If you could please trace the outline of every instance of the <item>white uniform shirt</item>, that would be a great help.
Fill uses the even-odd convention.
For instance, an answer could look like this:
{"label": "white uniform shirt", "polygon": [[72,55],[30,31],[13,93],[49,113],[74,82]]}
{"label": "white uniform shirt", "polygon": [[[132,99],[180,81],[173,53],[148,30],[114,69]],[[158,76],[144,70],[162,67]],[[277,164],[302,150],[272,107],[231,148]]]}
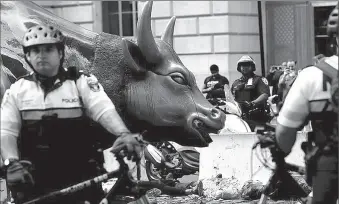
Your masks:
{"label": "white uniform shirt", "polygon": [[[321,112],[324,108],[328,100],[331,96],[330,89],[330,85],[328,82],[326,91],[323,90],[323,73],[318,67],[311,66],[301,71],[298,76],[288,94],[286,98],[283,106],[281,111],[278,116],[277,121],[282,125],[292,128],[298,128],[304,123],[306,118],[310,112]],[[326,59],[326,63],[338,69],[338,56],[333,56]],[[332,106],[330,104],[326,110],[330,111],[332,110]]]}
{"label": "white uniform shirt", "polygon": [[[45,93],[39,84],[40,82],[23,78],[20,79],[16,82],[5,92],[1,107],[1,135],[11,135],[17,137],[21,129],[22,120],[40,120],[42,116],[50,116],[57,113],[58,118],[76,118],[82,116],[84,110],[87,115],[95,121],[98,121],[101,116],[107,111],[115,109],[115,107],[104,91],[103,87],[98,82],[95,76],[91,75],[89,77],[85,75],[81,75],[76,81],[68,79],[63,82],[61,86],[51,91],[45,97]],[[57,79],[55,83],[56,84],[60,81]]]}

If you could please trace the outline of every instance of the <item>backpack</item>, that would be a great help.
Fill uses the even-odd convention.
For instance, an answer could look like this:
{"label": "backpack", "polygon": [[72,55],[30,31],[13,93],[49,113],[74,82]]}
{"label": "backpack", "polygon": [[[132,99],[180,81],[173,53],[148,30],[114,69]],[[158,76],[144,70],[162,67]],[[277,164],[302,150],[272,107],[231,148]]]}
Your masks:
{"label": "backpack", "polygon": [[323,71],[323,88],[325,92],[327,89],[327,83],[325,82],[329,82],[331,85],[331,91],[330,89],[331,96],[330,100],[329,100],[332,106],[335,113],[338,113],[338,102],[339,98],[338,79],[339,75],[338,68],[338,61],[336,61],[330,58],[322,58],[315,66],[321,70]]}

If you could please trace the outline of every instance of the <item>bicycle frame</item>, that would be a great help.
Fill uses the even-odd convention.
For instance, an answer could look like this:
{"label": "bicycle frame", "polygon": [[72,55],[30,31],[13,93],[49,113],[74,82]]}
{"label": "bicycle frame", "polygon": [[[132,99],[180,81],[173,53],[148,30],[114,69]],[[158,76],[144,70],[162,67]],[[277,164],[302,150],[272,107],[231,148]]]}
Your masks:
{"label": "bicycle frame", "polygon": [[32,204],[36,202],[40,202],[53,199],[57,197],[66,195],[71,194],[84,189],[92,186],[98,183],[101,183],[110,179],[120,177],[119,179],[125,177],[123,176],[129,169],[127,164],[126,164],[121,156],[116,155],[117,160],[119,163],[119,169],[114,171],[109,172],[96,177],[79,183],[63,189],[55,191],[52,192],[29,201],[22,203],[25,204]]}
{"label": "bicycle frame", "polygon": [[[143,203],[147,203],[147,197],[143,198],[147,191],[153,188],[157,188],[167,193],[176,195],[180,194],[182,195],[186,193],[185,188],[173,187],[166,184],[161,181],[144,181],[134,180],[129,172],[129,167],[124,161],[122,156],[116,155],[117,160],[119,164],[119,169],[96,177],[79,183],[63,189],[52,192],[46,195],[41,196],[32,200],[22,203],[23,204],[32,204],[36,202],[41,203],[42,201],[51,200],[60,196],[68,195],[92,186],[98,183],[101,183],[108,180],[112,178],[119,178],[114,185],[102,200],[113,200],[115,195],[133,195],[137,199],[143,199]],[[141,170],[137,169],[137,175],[140,179],[140,171]]]}
{"label": "bicycle frame", "polygon": [[[304,191],[304,190],[294,179],[288,171],[292,171],[304,175],[305,173],[305,168],[292,164],[285,162],[285,158],[275,158],[274,162],[277,164],[269,180],[266,184],[258,204],[266,204],[269,197],[273,198],[272,197],[281,190],[280,195],[279,193],[279,198],[286,199],[294,198],[298,199],[307,197],[308,193]],[[265,146],[264,141],[260,141],[261,139],[259,135],[259,142],[253,145],[254,150],[259,144],[263,148],[270,148],[272,153],[273,147]],[[276,128],[268,125],[264,125],[266,130],[268,129],[272,131]],[[263,130],[257,130],[257,133],[265,137],[265,133]],[[266,137],[261,138],[263,139]],[[267,166],[266,164],[263,165]]]}
{"label": "bicycle frame", "polygon": [[259,204],[266,204],[268,197],[273,197],[271,196],[278,192],[278,188],[282,191],[282,195],[278,196],[283,199],[296,198],[303,198],[308,196],[308,192],[307,194],[303,189],[294,179],[288,171],[288,170],[302,174],[305,172],[302,168],[292,164],[287,163],[286,162],[284,166],[277,165],[277,167],[274,172],[265,186],[264,190],[258,203]]}

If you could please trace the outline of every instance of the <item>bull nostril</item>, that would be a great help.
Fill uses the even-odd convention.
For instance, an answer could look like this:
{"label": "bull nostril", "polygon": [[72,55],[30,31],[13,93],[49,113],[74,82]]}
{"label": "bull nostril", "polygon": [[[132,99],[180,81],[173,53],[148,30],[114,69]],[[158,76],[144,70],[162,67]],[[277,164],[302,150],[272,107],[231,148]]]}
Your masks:
{"label": "bull nostril", "polygon": [[220,111],[218,109],[214,108],[211,110],[211,117],[215,119],[220,117]]}

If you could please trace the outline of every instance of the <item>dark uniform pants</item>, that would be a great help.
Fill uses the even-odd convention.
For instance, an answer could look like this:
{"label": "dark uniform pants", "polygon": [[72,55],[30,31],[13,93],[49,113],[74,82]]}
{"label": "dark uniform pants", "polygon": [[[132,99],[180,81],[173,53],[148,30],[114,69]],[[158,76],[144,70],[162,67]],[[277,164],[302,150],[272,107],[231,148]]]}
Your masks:
{"label": "dark uniform pants", "polygon": [[[100,153],[100,158],[96,150],[93,146],[97,140],[101,133],[88,125],[89,122],[80,118],[76,119],[47,119],[25,125],[20,138],[20,144],[21,158],[32,162],[33,166],[32,175],[36,185],[29,192],[25,192],[25,196],[24,200],[31,200],[34,198],[42,196],[54,191],[63,189],[79,183],[97,176],[102,172],[98,172],[96,163],[88,162],[93,159],[99,161],[102,156]],[[76,193],[72,193],[68,196],[63,196],[44,203],[52,203],[73,204],[79,201],[87,200],[93,203],[99,203],[103,193],[102,186],[98,185],[92,188],[86,188]]]}
{"label": "dark uniform pants", "polygon": [[322,155],[319,159],[317,168],[318,168],[313,177],[313,193],[312,204],[336,204],[337,198],[338,200],[338,155]]}
{"label": "dark uniform pants", "polygon": [[[74,165],[70,165],[68,169],[67,164],[58,164],[64,168],[56,168],[56,166],[46,166],[46,164],[37,164],[36,162],[35,169],[31,172],[34,179],[35,183],[34,187],[23,193],[24,197],[15,203],[21,203],[24,201],[28,201],[38,197],[40,197],[49,193],[66,188],[70,186],[95,177],[97,175],[96,171],[92,165],[86,165],[78,163],[76,168]],[[100,185],[98,184],[92,187],[88,187],[84,189],[74,193],[67,195],[40,202],[40,203],[53,204],[59,203],[68,204],[74,204],[83,202],[86,200],[91,203],[99,203],[103,195],[103,191]]]}

